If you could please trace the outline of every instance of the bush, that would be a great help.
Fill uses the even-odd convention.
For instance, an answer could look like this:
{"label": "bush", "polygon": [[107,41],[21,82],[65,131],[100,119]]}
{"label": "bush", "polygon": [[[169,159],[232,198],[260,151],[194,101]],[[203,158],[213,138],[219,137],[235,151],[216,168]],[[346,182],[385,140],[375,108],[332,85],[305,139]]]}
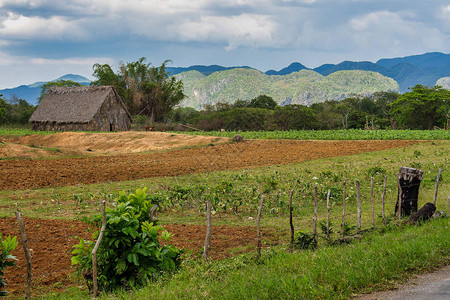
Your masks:
{"label": "bush", "polygon": [[375,177],[377,175],[385,175],[387,171],[386,170],[386,169],[380,166],[375,166],[373,167],[372,167],[367,170],[367,175]]}
{"label": "bush", "polygon": [[307,233],[299,231],[296,231],[294,235],[294,247],[298,249],[313,249],[317,247],[317,241],[316,241],[313,233]]}
{"label": "bush", "polygon": [[0,296],[6,296],[8,291],[3,290],[7,284],[3,279],[4,273],[6,267],[12,267],[16,266],[15,262],[17,259],[10,254],[18,245],[17,238],[9,236],[3,241],[2,236],[0,233],[0,244],[1,248],[0,259]]}
{"label": "bush", "polygon": [[[106,214],[107,226],[98,251],[98,283],[99,289],[110,291],[120,287],[135,287],[143,284],[167,271],[174,271],[180,264],[183,251],[172,246],[160,245],[158,237],[162,240],[170,240],[170,234],[161,227],[154,224],[150,217],[150,210],[153,205],[145,190],[138,189],[135,194],[120,193],[114,204],[114,208],[106,208]],[[91,253],[95,243],[81,239],[79,244],[75,245],[72,254],[72,265],[76,265],[78,273],[83,274],[88,281],[88,286],[91,279],[86,274],[90,275],[92,270]],[[94,235],[94,240],[99,236],[98,230]],[[101,218],[97,216],[96,220],[98,224]]]}

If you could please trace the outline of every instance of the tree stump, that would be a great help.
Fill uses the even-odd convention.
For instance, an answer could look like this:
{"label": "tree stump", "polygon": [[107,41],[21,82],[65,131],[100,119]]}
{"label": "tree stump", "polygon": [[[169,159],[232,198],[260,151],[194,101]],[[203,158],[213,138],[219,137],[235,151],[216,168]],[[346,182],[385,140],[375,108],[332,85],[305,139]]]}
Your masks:
{"label": "tree stump", "polygon": [[236,134],[233,139],[234,142],[239,143],[244,141],[243,137],[241,135],[237,134]]}
{"label": "tree stump", "polygon": [[436,210],[436,206],[432,203],[428,202],[418,211],[409,217],[406,223],[413,224],[420,222],[425,221],[432,217],[434,213]]}
{"label": "tree stump", "polygon": [[[399,189],[399,195],[401,195],[401,216],[409,216],[418,211],[418,195],[421,182],[423,178],[423,171],[419,169],[410,168],[406,167],[401,167],[399,171],[399,183],[401,191]],[[397,201],[395,209],[395,214],[398,215],[398,206],[399,200],[397,196]]]}

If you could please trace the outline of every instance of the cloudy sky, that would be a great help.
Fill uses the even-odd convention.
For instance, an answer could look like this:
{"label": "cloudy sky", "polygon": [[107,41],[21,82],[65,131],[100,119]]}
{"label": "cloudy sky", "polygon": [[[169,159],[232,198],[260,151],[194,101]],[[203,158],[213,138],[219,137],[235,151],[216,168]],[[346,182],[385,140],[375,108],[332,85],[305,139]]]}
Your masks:
{"label": "cloudy sky", "polygon": [[200,0],[0,0],[0,89],[34,82],[40,80],[51,80],[68,73],[73,73],[92,78],[92,64],[97,63],[108,63],[115,67],[121,62],[133,61],[144,56],[156,66],[166,59],[173,60],[172,66],[181,66],[217,64],[227,66],[247,65],[265,71],[269,69],[280,69],[295,61],[313,68],[325,63],[338,63],[344,60],[362,60],[375,61],[381,58],[404,56],[434,51],[450,53],[450,0]]}

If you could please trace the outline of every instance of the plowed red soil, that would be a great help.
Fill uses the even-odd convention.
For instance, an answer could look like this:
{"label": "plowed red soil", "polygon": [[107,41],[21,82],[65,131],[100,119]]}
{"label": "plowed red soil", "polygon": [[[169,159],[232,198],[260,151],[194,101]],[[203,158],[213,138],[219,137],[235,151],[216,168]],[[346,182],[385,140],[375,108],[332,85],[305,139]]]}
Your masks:
{"label": "plowed red soil", "polygon": [[285,140],[248,140],[242,143],[222,144],[213,146],[180,150],[174,150],[161,153],[110,156],[87,157],[44,160],[0,160],[0,189],[6,190],[13,189],[23,189],[96,183],[137,179],[153,177],[170,176],[230,169],[237,169],[279,164],[286,164],[328,157],[340,156],[407,146],[417,143],[417,141],[307,141]]}
{"label": "plowed red soil", "polygon": [[[37,294],[50,288],[54,291],[75,284],[69,275],[72,271],[70,264],[70,254],[73,245],[79,241],[79,237],[90,240],[92,236],[88,229],[88,225],[78,221],[60,220],[24,219],[28,243],[32,257],[33,294]],[[256,246],[256,229],[251,227],[214,226],[211,244],[211,258],[216,259],[222,259],[243,251],[254,251]],[[162,226],[174,235],[170,243],[177,247],[192,251],[194,254],[202,251],[207,226],[199,225],[179,225],[169,224]],[[13,253],[19,260],[16,264],[20,267],[7,269],[5,276],[9,293],[13,295],[23,295],[26,275],[26,267],[24,253],[21,242],[19,246]],[[0,219],[0,230],[5,238],[8,234],[19,236],[17,223],[15,218]],[[280,234],[273,231],[262,231],[263,239],[267,244],[275,244],[279,243]],[[237,252],[233,253],[228,251],[237,247],[242,247]]]}

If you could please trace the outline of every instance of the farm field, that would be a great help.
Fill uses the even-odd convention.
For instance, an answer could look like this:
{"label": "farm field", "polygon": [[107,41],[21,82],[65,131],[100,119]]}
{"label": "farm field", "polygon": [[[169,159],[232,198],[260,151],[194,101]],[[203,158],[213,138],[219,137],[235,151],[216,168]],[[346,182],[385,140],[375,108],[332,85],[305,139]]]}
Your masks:
{"label": "farm field", "polygon": [[[164,228],[173,233],[172,243],[178,247],[184,247],[192,251],[191,256],[198,257],[203,247],[205,230],[204,199],[211,198],[215,209],[212,258],[222,260],[255,250],[255,215],[260,192],[264,192],[268,197],[262,222],[264,249],[285,249],[288,240],[287,203],[289,191],[295,188],[294,207],[296,228],[307,231],[311,229],[313,188],[314,183],[318,183],[320,200],[319,221],[326,217],[326,208],[322,205],[328,187],[333,191],[332,216],[337,229],[341,207],[339,200],[343,178],[348,179],[349,223],[355,223],[355,180],[360,180],[363,197],[363,225],[368,229],[370,221],[368,194],[368,184],[371,175],[375,177],[376,209],[380,210],[379,195],[382,188],[382,175],[388,175],[387,208],[391,215],[395,198],[395,174],[402,165],[422,168],[425,172],[420,197],[420,207],[432,197],[438,167],[443,169],[437,209],[446,209],[445,200],[450,188],[448,167],[450,158],[450,141],[371,140],[365,141],[248,140],[242,143],[233,143],[215,138],[204,137],[208,139],[184,145],[175,144],[172,149],[159,149],[131,150],[133,142],[125,143],[122,150],[116,139],[117,149],[108,152],[103,148],[86,153],[78,152],[77,157],[67,157],[64,148],[62,158],[49,155],[51,159],[41,156],[0,160],[0,233],[17,235],[17,226],[13,217],[17,205],[24,214],[34,259],[35,293],[40,294],[65,291],[67,287],[82,288],[81,298],[88,297],[84,283],[76,278],[70,268],[69,252],[78,237],[89,238],[88,225],[78,220],[98,212],[100,199],[112,200],[120,190],[132,191],[147,186],[162,208],[158,216]],[[54,144],[39,142],[41,138],[48,139],[55,135],[23,136],[22,145],[32,142],[35,146],[63,148]],[[24,289],[17,277],[12,280],[6,276],[10,291],[17,295]],[[24,277],[23,268],[8,273]],[[441,261],[437,257],[427,268],[436,267]],[[166,140],[174,139],[174,134],[165,133]],[[79,149],[96,148],[85,143]],[[9,144],[16,137],[3,137]],[[16,254],[20,259],[22,250],[18,248]],[[377,216],[377,227],[381,221]],[[19,265],[24,266],[23,258]]]}
{"label": "farm field", "polygon": [[215,136],[222,137],[233,137],[237,134],[249,139],[283,139],[306,140],[450,140],[450,130],[373,130],[351,129],[342,129],[340,130],[300,130],[278,131],[249,131],[245,132],[237,131],[228,131],[188,132],[186,134]]}
{"label": "farm field", "polygon": [[193,136],[167,133],[163,132],[127,132],[105,133],[81,132],[41,132],[37,133],[24,130],[0,130],[0,159],[42,159],[68,157],[78,157],[108,155],[129,154],[156,151],[162,151],[170,149],[225,143],[230,141],[230,138],[225,138],[205,136]]}
{"label": "farm field", "polygon": [[[139,155],[123,155],[124,149],[115,151],[122,155],[106,156],[84,157],[44,160],[0,160],[0,189],[23,189],[97,183],[115,181],[121,181],[153,177],[174,176],[203,172],[209,172],[221,170],[232,170],[262,166],[293,163],[316,159],[403,147],[418,143],[417,141],[306,141],[284,140],[249,140],[242,143],[210,144],[206,147],[194,148]],[[43,144],[54,135],[32,137],[27,139],[37,144]],[[125,144],[126,150],[131,151],[132,143]],[[95,139],[91,138],[92,148],[96,148]],[[171,135],[166,135],[169,144],[172,139]],[[142,149],[138,143],[137,149]],[[65,134],[67,140],[71,139]],[[116,143],[116,148],[121,148]],[[111,134],[103,134],[107,137]]]}

